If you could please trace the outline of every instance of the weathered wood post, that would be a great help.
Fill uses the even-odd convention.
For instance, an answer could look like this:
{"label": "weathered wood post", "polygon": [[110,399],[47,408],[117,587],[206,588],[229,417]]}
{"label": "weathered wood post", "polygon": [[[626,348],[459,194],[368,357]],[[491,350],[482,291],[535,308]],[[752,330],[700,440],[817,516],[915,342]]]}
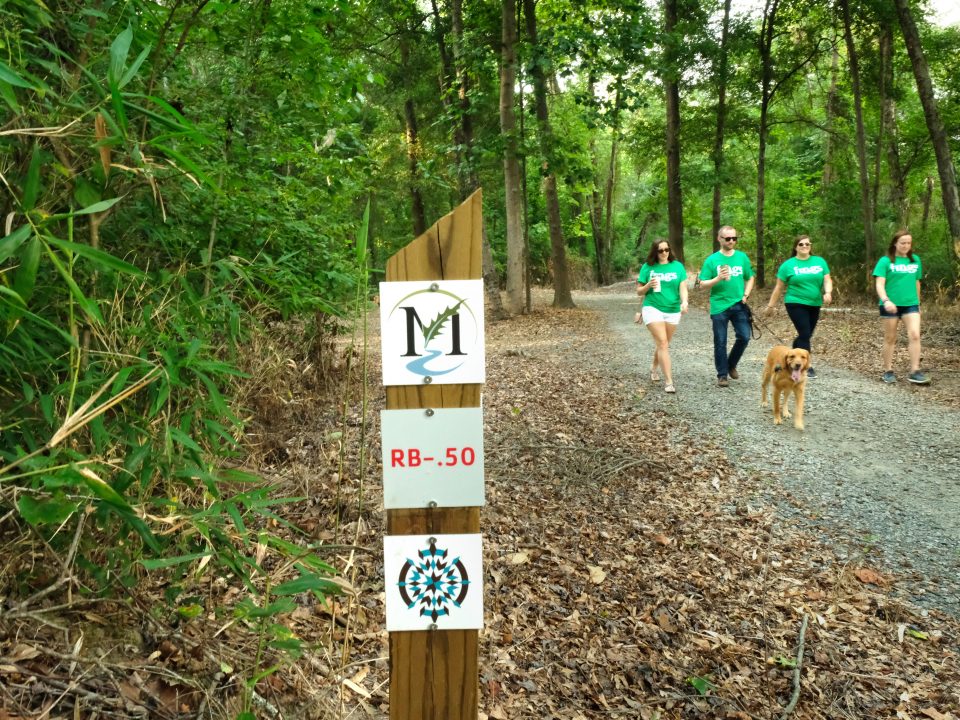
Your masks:
{"label": "weathered wood post", "polygon": [[[434,618],[433,629],[390,632],[390,720],[475,720],[478,716],[478,629],[443,629],[443,620]],[[388,260],[386,270],[386,282],[477,280],[481,279],[481,193],[479,189],[461,205]],[[449,534],[480,533],[480,507],[442,507],[429,500],[423,506],[387,510],[386,532],[388,536],[428,536]],[[420,384],[386,385],[386,410],[423,409],[427,415],[449,408],[479,408],[482,383],[442,384],[444,380],[425,378]],[[482,577],[470,577],[472,593],[482,595]],[[397,578],[388,575],[385,579],[388,594],[397,587]],[[408,317],[407,321],[412,339],[414,321]],[[431,465],[445,466],[442,459],[435,462],[431,454]],[[430,323],[431,319],[418,317],[417,322]],[[389,308],[382,308],[382,314],[389,312]]]}

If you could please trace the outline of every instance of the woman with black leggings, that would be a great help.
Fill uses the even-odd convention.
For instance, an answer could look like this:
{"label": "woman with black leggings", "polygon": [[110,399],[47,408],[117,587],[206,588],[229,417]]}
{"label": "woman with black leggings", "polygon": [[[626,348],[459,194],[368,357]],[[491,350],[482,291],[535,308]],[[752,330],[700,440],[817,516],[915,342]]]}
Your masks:
{"label": "woman with black leggings", "polygon": [[[821,306],[832,302],[832,281],[827,263],[823,258],[812,254],[812,244],[808,235],[800,235],[795,240],[790,259],[782,263],[777,273],[777,282],[766,308],[768,314],[772,312],[780,296],[785,292],[784,301],[786,310],[797,332],[792,347],[811,351],[811,339],[819,319]],[[808,378],[816,378],[816,373],[812,366],[808,370]]]}

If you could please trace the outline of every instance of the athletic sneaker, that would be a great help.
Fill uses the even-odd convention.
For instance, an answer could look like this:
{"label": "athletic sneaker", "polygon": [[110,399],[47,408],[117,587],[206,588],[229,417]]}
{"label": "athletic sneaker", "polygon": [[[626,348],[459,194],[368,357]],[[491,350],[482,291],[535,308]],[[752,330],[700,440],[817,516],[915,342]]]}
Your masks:
{"label": "athletic sneaker", "polygon": [[724,388],[729,387],[729,382],[727,376],[720,376],[717,381],[718,387]]}
{"label": "athletic sneaker", "polygon": [[931,381],[928,375],[922,371],[918,370],[909,374],[907,379],[910,383],[921,385],[928,385]]}
{"label": "athletic sneaker", "polygon": [[818,377],[816,371],[811,366],[809,369],[808,367],[807,375],[808,379],[815,379]]}
{"label": "athletic sneaker", "polygon": [[729,371],[729,378],[734,380],[739,379],[739,374],[736,368],[730,368]]}
{"label": "athletic sneaker", "polygon": [[895,373],[892,371],[885,371],[882,376],[882,381],[889,384],[898,382]]}

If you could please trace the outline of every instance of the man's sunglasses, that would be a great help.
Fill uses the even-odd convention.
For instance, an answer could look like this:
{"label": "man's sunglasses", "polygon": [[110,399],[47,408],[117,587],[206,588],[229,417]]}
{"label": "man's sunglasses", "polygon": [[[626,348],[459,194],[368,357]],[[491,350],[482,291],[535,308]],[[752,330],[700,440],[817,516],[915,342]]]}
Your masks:
{"label": "man's sunglasses", "polygon": [[734,241],[734,242],[739,240],[739,236],[726,236],[721,238],[723,239],[721,240],[728,241]]}

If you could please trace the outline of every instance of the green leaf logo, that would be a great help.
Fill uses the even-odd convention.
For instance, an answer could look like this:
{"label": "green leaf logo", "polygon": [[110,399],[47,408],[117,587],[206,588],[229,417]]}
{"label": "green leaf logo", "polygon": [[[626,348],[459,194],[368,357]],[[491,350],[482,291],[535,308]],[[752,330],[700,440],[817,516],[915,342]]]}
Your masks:
{"label": "green leaf logo", "polygon": [[447,320],[457,313],[464,300],[460,300],[459,302],[443,311],[432,321],[423,328],[424,342],[425,346],[439,334]]}

